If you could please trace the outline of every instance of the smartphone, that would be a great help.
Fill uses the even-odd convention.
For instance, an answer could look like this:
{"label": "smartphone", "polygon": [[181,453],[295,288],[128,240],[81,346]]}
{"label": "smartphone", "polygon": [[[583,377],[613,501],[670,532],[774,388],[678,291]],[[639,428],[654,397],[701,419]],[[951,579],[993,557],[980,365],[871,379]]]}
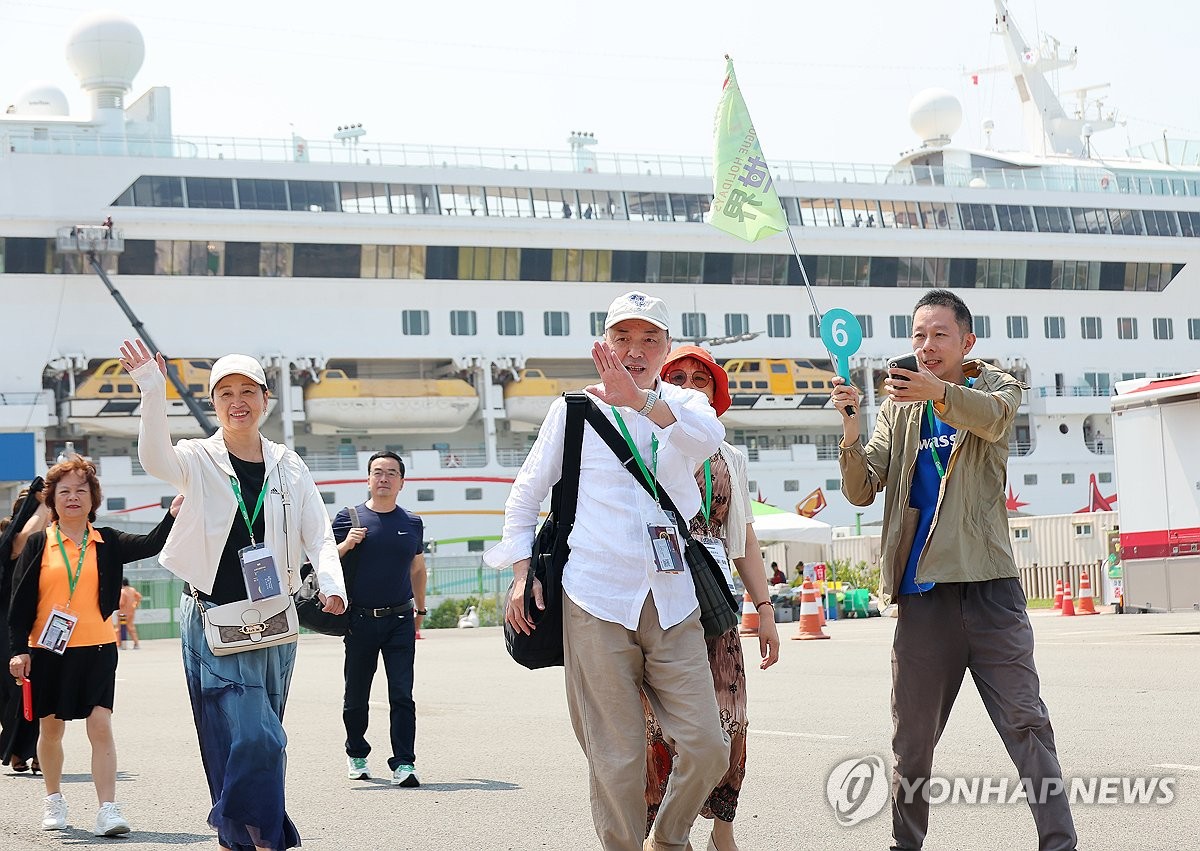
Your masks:
{"label": "smartphone", "polygon": [[904,355],[898,356],[891,358],[887,361],[887,367],[889,372],[895,369],[902,369],[915,372],[919,371],[916,353],[911,352]]}

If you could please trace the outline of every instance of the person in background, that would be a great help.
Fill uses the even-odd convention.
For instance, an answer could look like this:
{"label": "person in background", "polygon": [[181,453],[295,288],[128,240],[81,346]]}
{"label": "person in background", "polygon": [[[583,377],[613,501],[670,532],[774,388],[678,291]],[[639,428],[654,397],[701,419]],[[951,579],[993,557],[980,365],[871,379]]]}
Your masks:
{"label": "person in background", "polygon": [[786,584],[787,580],[786,576],[779,567],[777,562],[772,562],[771,564],[772,574],[770,580],[770,585]]}
{"label": "person in background", "polygon": [[892,832],[896,851],[920,850],[927,833],[930,804],[928,792],[935,747],[948,720],[965,673],[969,670],[990,718],[1023,781],[1036,791],[1027,795],[1042,851],[1075,851],[1077,839],[1048,712],[1033,657],[1034,637],[1011,547],[1005,497],[1010,435],[1025,388],[1016,378],[981,360],[964,361],[976,343],[970,310],[956,293],[932,288],[914,306],[911,342],[918,370],[894,369],[885,381],[887,393],[868,444],[861,444],[860,417],[847,414],[848,407],[860,408],[859,390],[839,377],[833,378],[832,402],[841,413],[844,432],[839,454],[843,493],[853,505],[868,506],[884,491],[881,588],[885,604],[896,598],[899,611],[892,652]]}
{"label": "person in background", "polygon": [[99,803],[94,832],[98,836],[119,836],[131,829],[116,801],[117,756],[112,727],[117,661],[116,639],[108,621],[119,602],[122,565],[156,555],[163,547],[183,499],[178,495],[160,524],[147,535],[127,533],[114,528],[93,526],[102,495],[95,465],[78,455],[51,468],[45,477],[50,526],[30,536],[18,560],[12,581],[9,632],[12,653],[8,668],[14,681],[31,680],[34,714],[41,722],[38,752],[47,794],[43,807],[42,828],[48,831],[67,827],[67,804],[61,792],[65,722],[84,718],[92,752],[92,777]]}
{"label": "person in background", "polygon": [[132,640],[134,649],[140,649],[140,644],[136,627],[134,623],[135,613],[143,598],[142,594],[136,589],[131,586],[127,578],[123,578],[116,627],[120,648],[124,649],[127,638]]}
{"label": "person in background", "polygon": [[[730,584],[732,563],[761,616],[758,639],[762,670],[771,667],[778,660],[779,639],[759,545],[753,528],[744,454],[724,441],[719,448],[695,473],[701,496],[701,509],[690,522],[690,532],[711,547],[714,540]],[[699,814],[714,821],[708,847],[712,851],[737,851],[733,828],[746,762],[747,703],[743,648],[738,625],[722,635],[707,639],[708,660],[723,729],[732,740],[727,770],[705,802]],[[668,383],[703,393],[719,417],[729,406],[728,376],[708,352],[698,346],[686,345],[671,351],[659,374]],[[651,829],[671,775],[674,754],[651,707],[643,695],[647,734],[647,834]]]}
{"label": "person in background", "polygon": [[229,354],[215,361],[209,374],[209,393],[220,429],[209,438],[171,443],[166,406],[166,362],[161,354],[152,356],[142,341],[123,342],[120,362],[141,388],[139,459],[147,472],[198,498],[187,502],[159,560],[164,568],[188,582],[180,601],[181,644],[184,670],[212,807],[207,818],[225,851],[293,848],[301,839],[285,808],[286,736],[282,721],[295,661],[296,642],[219,656],[213,653],[204,635],[202,606],[217,606],[249,598],[238,552],[261,541],[271,550],[285,593],[297,592],[305,555],[315,568],[324,610],[337,615],[345,611],[346,591],[327,512],[307,465],[293,450],[267,440],[258,429],[266,416],[269,393],[261,363],[247,355]]}
{"label": "person in background", "polygon": [[368,463],[369,500],[354,509],[362,526],[353,525],[351,509],[342,509],[333,521],[333,532],[344,567],[353,563],[353,585],[350,591],[350,631],[345,637],[345,684],[343,714],[346,737],[348,779],[370,779],[367,757],[372,749],[365,737],[368,726],[370,690],[379,659],[383,658],[389,698],[391,755],[388,762],[392,785],[412,788],[420,785],[415,769],[416,708],[413,695],[416,632],[425,614],[426,565],[424,555],[424,528],[421,518],[396,503],[404,484],[405,465],[396,453],[385,450],[372,455]]}
{"label": "person in background", "polygon": [[[0,658],[7,659],[11,656],[9,641],[8,615],[12,586],[12,578],[17,560],[31,534],[45,529],[49,516],[49,508],[43,503],[44,481],[38,476],[27,489],[22,489],[12,508],[12,515],[0,525]],[[19,773],[31,770],[36,773],[41,769],[37,758],[38,720],[27,721],[24,716],[22,687],[11,678],[0,678],[0,764],[6,764]]]}

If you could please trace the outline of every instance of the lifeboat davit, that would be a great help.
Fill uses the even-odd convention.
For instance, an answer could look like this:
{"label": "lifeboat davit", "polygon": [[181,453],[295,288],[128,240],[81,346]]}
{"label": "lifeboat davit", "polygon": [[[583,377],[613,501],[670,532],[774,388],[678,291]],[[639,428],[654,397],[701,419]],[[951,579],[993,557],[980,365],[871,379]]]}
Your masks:
{"label": "lifeboat davit", "polygon": [[461,379],[395,379],[351,378],[341,369],[330,369],[319,372],[318,381],[304,387],[305,414],[314,434],[354,433],[385,433],[392,434],[459,431],[464,427],[479,408],[479,398],[471,384]]}
{"label": "lifeboat davit", "polygon": [[533,431],[540,427],[554,401],[564,393],[578,391],[593,382],[582,378],[568,379],[554,379],[546,377],[542,369],[529,368],[518,371],[518,380],[504,386],[505,411],[513,432]]}
{"label": "lifeboat davit", "polygon": [[[137,385],[116,359],[107,359],[77,386],[75,394],[66,400],[68,422],[85,433],[105,436],[138,437],[141,399]],[[175,370],[203,410],[212,418],[213,408],[207,393],[212,361],[207,359],[173,359],[168,362]],[[166,389],[167,413],[171,434],[175,437],[201,437],[205,435],[172,384],[168,381]],[[276,399],[268,400],[268,414],[275,407]]]}

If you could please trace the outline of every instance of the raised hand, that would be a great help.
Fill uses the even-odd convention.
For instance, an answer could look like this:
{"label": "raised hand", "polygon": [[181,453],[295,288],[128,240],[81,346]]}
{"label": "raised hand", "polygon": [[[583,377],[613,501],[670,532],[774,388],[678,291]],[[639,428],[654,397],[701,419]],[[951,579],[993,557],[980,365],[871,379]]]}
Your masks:
{"label": "raised hand", "polygon": [[[121,356],[119,360],[123,368],[130,373],[135,369],[147,363],[152,359],[152,355],[142,340],[138,339],[135,343],[126,339],[120,348]],[[153,357],[157,362],[160,370],[165,377],[167,373],[165,360],[161,353],[156,353]]]}
{"label": "raised hand", "polygon": [[602,383],[584,388],[607,404],[641,409],[645,402],[645,391],[638,387],[629,371],[617,356],[607,341],[601,340],[593,344],[592,357]]}

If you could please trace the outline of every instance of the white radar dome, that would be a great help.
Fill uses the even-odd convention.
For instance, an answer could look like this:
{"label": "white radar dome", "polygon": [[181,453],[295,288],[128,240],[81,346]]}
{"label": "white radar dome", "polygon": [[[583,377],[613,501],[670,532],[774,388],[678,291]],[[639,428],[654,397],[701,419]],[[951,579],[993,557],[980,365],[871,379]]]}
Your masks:
{"label": "white radar dome", "polygon": [[36,83],[31,85],[19,95],[14,105],[14,112],[20,115],[43,116],[67,116],[69,112],[69,107],[67,98],[63,91],[54,85],[43,83]]}
{"label": "white radar dome", "polygon": [[131,88],[134,77],[141,67],[145,56],[145,47],[142,35],[134,23],[121,15],[111,12],[99,12],[80,20],[69,37],[66,52],[68,62],[84,89],[120,89],[123,93]]}
{"label": "white radar dome", "polygon": [[922,90],[910,101],[909,108],[910,125],[927,146],[940,147],[949,143],[952,135],[962,126],[962,107],[957,98],[947,90],[935,88]]}

